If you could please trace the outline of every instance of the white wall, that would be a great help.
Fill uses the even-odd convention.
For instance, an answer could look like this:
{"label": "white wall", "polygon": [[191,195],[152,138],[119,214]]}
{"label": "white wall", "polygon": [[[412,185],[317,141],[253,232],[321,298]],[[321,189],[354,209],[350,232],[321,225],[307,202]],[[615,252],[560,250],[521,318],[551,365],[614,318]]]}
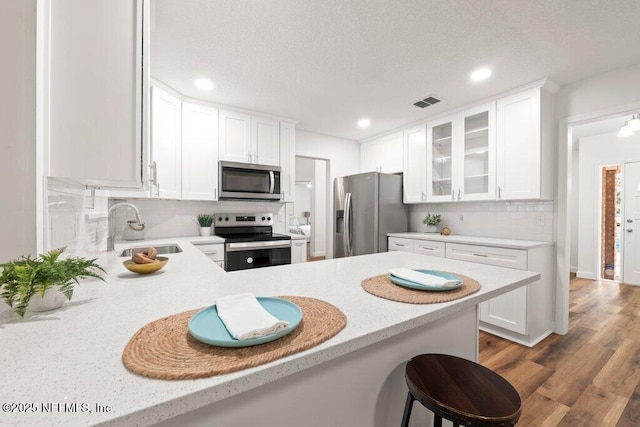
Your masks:
{"label": "white wall", "polygon": [[[576,207],[578,206],[580,186],[579,175],[579,152],[580,148],[577,140],[572,147],[572,169],[571,173],[572,185],[572,189],[570,205]],[[570,271],[574,273],[578,271],[578,221],[579,213],[578,209],[572,209],[571,213],[570,224],[571,242]]]}
{"label": "white wall", "polygon": [[578,231],[576,237],[578,250],[578,276],[593,279],[598,279],[599,238],[600,234],[599,220],[600,216],[599,210],[601,195],[601,166],[621,164],[627,162],[640,161],[640,134],[624,138],[618,138],[614,134],[610,134],[581,138],[579,142],[579,197],[578,208],[579,212],[578,223]]}
{"label": "white wall", "polygon": [[2,52],[2,64],[0,68],[0,91],[4,98],[0,108],[0,213],[0,263],[24,254],[36,255],[36,99],[36,0],[23,0],[17,1],[5,0],[0,3],[0,52]]}
{"label": "white wall", "polygon": [[313,220],[311,250],[311,256],[326,256],[327,224],[327,175],[326,168],[327,162],[323,160],[315,160],[315,172],[313,192],[314,196],[313,213],[312,222]]}
{"label": "white wall", "polygon": [[326,181],[328,191],[327,212],[326,254],[327,258],[331,258],[333,254],[333,182],[334,178],[359,173],[360,151],[360,146],[358,142],[354,141],[310,132],[301,130],[296,130],[296,155],[328,160],[329,164],[329,175]]}

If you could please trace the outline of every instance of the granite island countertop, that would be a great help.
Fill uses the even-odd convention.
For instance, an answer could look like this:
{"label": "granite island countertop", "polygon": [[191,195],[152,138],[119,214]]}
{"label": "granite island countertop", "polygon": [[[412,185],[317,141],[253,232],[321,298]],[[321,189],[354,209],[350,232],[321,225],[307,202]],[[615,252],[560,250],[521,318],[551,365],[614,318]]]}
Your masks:
{"label": "granite island countertop", "polygon": [[[0,307],[0,340],[3,349],[0,364],[3,403],[34,404],[38,411],[28,413],[14,410],[0,414],[0,424],[19,425],[147,425],[185,413],[312,367],[463,310],[503,293],[536,281],[540,276],[536,273],[408,253],[392,252],[226,273],[190,242],[211,241],[212,237],[178,238],[118,244],[115,252],[101,254],[98,261],[107,271],[107,284],[94,280],[84,281],[76,288],[73,299],[60,309],[19,318],[3,303]],[[122,352],[130,338],[145,324],[166,316],[214,304],[217,297],[251,291],[257,296],[299,295],[322,299],[336,306],[347,315],[347,326],[338,335],[311,349],[256,367],[233,373],[199,380],[167,381],[144,378],[128,372],[121,362]],[[365,292],[359,284],[364,278],[384,273],[394,267],[434,269],[457,272],[478,280],[482,286],[479,292],[449,303],[422,305],[404,304],[379,298]],[[182,253],[167,255],[170,261],[162,271],[146,276],[139,276],[126,270],[117,254],[125,247],[158,245],[175,242],[183,249]],[[77,408],[73,410],[42,413],[42,404],[58,404],[57,408]],[[81,410],[83,404],[90,409],[90,413]],[[110,409],[97,413],[97,407]]]}

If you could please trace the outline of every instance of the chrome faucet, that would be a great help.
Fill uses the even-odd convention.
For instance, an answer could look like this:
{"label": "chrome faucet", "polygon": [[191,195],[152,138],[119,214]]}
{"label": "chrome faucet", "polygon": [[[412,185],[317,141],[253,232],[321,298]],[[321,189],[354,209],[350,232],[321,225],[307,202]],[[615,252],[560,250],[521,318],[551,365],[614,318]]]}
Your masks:
{"label": "chrome faucet", "polygon": [[139,211],[136,206],[130,203],[123,202],[113,205],[108,211],[108,225],[109,233],[107,241],[107,251],[115,251],[115,230],[113,218],[113,213],[117,208],[122,207],[128,207],[133,209],[135,213],[136,221],[137,225],[144,228],[145,223],[141,216]]}

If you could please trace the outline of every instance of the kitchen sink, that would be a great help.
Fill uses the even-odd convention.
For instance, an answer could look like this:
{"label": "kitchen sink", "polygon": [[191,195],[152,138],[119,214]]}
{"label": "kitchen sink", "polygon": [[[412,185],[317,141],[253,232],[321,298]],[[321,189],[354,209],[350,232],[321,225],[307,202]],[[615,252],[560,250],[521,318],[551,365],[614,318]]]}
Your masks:
{"label": "kitchen sink", "polygon": [[151,245],[143,247],[139,247],[129,248],[124,250],[120,253],[120,257],[131,257],[135,253],[140,253],[144,251],[150,247],[154,247],[157,251],[159,255],[180,253],[184,251],[176,244],[167,244],[165,245],[157,245],[155,246]]}

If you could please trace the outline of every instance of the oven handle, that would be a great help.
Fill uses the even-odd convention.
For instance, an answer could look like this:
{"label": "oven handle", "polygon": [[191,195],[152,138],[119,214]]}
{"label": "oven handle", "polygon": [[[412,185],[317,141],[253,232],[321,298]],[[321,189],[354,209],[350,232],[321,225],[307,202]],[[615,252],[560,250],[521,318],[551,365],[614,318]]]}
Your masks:
{"label": "oven handle", "polygon": [[284,248],[291,248],[291,241],[267,241],[265,242],[254,242],[232,243],[227,243],[226,248],[227,252],[232,252],[245,250],[250,249],[261,249]]}
{"label": "oven handle", "polygon": [[275,178],[274,171],[269,171],[270,183],[270,188],[269,193],[272,194],[274,193],[275,185]]}

